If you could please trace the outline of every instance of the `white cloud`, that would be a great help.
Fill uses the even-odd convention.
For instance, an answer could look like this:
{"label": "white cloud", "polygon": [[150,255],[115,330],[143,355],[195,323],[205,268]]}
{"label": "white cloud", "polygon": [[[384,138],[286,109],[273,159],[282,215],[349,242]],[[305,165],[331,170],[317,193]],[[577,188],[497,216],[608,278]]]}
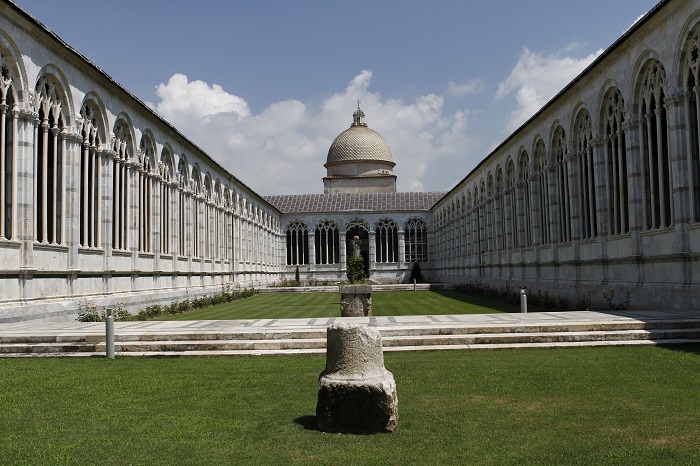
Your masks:
{"label": "white cloud", "polygon": [[481,92],[485,87],[483,81],[477,79],[464,83],[458,84],[460,83],[449,82],[448,87],[448,92],[452,95],[456,97],[461,97],[465,95],[470,94]]}
{"label": "white cloud", "polygon": [[168,119],[182,115],[197,119],[221,113],[233,113],[242,118],[250,115],[250,110],[246,102],[241,98],[225,92],[221,86],[216,84],[211,85],[199,80],[188,82],[187,76],[180,74],[174,74],[169,80],[167,84],[159,84],[156,88],[156,93],[162,100],[155,106],[158,113]]}
{"label": "white cloud", "polygon": [[[372,71],[362,70],[343,90],[327,97],[318,105],[309,105],[296,100],[274,102],[258,114],[252,114],[245,100],[227,92],[219,86],[212,86],[200,81],[188,82],[185,76],[176,74],[165,84],[158,85],[158,95],[162,100],[155,106],[161,114],[238,178],[262,195],[322,192],[322,180],[328,149],[335,137],[350,126],[353,112],[359,99],[369,126],[383,136],[389,145],[396,163],[399,191],[421,190],[428,165],[438,157],[445,155],[467,158],[469,148],[475,145],[466,131],[471,114],[465,110],[447,114],[444,110],[444,97],[434,94],[420,96],[411,103],[398,99],[386,99],[370,90]],[[449,187],[447,181],[440,189]]]}
{"label": "white cloud", "polygon": [[[598,51],[582,58],[577,58],[563,55],[559,53],[547,55],[543,53],[537,53],[525,48],[507,79],[500,83],[495,99],[503,99],[514,94],[516,102],[515,108],[510,114],[506,131],[511,132],[517,128],[540,109],[558,92],[589,65],[603,50]],[[568,47],[565,51],[570,51],[577,48],[576,44]]]}

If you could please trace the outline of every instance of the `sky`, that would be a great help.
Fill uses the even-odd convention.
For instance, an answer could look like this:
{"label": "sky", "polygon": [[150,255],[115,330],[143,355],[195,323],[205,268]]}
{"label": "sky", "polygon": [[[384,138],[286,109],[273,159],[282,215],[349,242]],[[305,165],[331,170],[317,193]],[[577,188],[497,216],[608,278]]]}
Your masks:
{"label": "sky", "polygon": [[17,3],[140,99],[247,185],[262,195],[316,193],[323,192],[324,165],[332,139],[349,127],[358,101],[366,114],[366,124],[384,137],[393,154],[398,191],[449,191],[494,148],[576,76],[658,1],[654,0],[494,0],[490,1],[444,0],[423,1],[403,0],[360,1],[282,0],[122,0],[115,2],[76,0],[17,0]]}

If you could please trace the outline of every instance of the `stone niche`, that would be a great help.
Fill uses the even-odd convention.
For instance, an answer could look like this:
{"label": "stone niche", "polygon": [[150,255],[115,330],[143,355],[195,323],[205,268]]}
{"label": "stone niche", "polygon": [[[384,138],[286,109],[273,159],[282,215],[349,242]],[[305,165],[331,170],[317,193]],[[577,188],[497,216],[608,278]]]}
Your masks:
{"label": "stone niche", "polygon": [[318,398],[316,413],[318,426],[321,431],[333,433],[368,434],[394,431],[398,423],[398,403],[393,375],[384,367],[383,350],[380,332],[374,328],[360,325],[341,322],[327,328],[327,356],[325,370],[319,375]]}
{"label": "stone niche", "polygon": [[372,301],[371,297],[372,289],[371,285],[347,285],[339,287],[340,295],[340,303],[341,317],[360,317],[372,315]]}

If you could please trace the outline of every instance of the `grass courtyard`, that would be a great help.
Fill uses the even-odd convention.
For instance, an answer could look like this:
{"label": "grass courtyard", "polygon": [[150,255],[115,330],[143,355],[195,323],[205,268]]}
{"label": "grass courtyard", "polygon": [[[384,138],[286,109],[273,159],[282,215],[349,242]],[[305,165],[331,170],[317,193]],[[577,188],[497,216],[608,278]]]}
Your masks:
{"label": "grass courtyard", "polygon": [[322,356],[152,359],[148,358],[88,359],[0,359],[0,463],[9,464],[421,464],[700,464],[700,395],[700,345],[669,348],[643,347],[534,350],[417,352],[385,355],[387,367],[395,375],[399,399],[399,427],[394,433],[369,436],[325,434],[315,430],[316,383],[326,360]]}
{"label": "grass courtyard", "polygon": [[[339,316],[339,293],[268,293],[256,295],[246,299],[213,306],[180,314],[162,317],[158,320],[211,320],[277,318],[307,318]],[[519,307],[479,297],[474,297],[448,290],[437,291],[402,291],[376,292],[372,294],[373,308],[373,315],[380,316],[416,315],[477,314],[500,312],[519,312]]]}

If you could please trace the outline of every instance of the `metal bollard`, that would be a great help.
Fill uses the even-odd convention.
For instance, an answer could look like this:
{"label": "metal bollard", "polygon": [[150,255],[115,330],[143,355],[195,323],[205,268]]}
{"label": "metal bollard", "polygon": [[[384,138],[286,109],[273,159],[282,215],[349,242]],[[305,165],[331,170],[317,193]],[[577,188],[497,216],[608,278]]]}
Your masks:
{"label": "metal bollard", "polygon": [[520,301],[521,313],[527,313],[527,288],[525,287],[521,287],[520,292]]}
{"label": "metal bollard", "polygon": [[111,359],[115,359],[114,342],[114,318],[112,310],[108,310],[105,320],[106,326],[106,357]]}
{"label": "metal bollard", "polygon": [[413,291],[416,291],[416,284],[417,282],[415,278],[414,277],[413,284]]}

